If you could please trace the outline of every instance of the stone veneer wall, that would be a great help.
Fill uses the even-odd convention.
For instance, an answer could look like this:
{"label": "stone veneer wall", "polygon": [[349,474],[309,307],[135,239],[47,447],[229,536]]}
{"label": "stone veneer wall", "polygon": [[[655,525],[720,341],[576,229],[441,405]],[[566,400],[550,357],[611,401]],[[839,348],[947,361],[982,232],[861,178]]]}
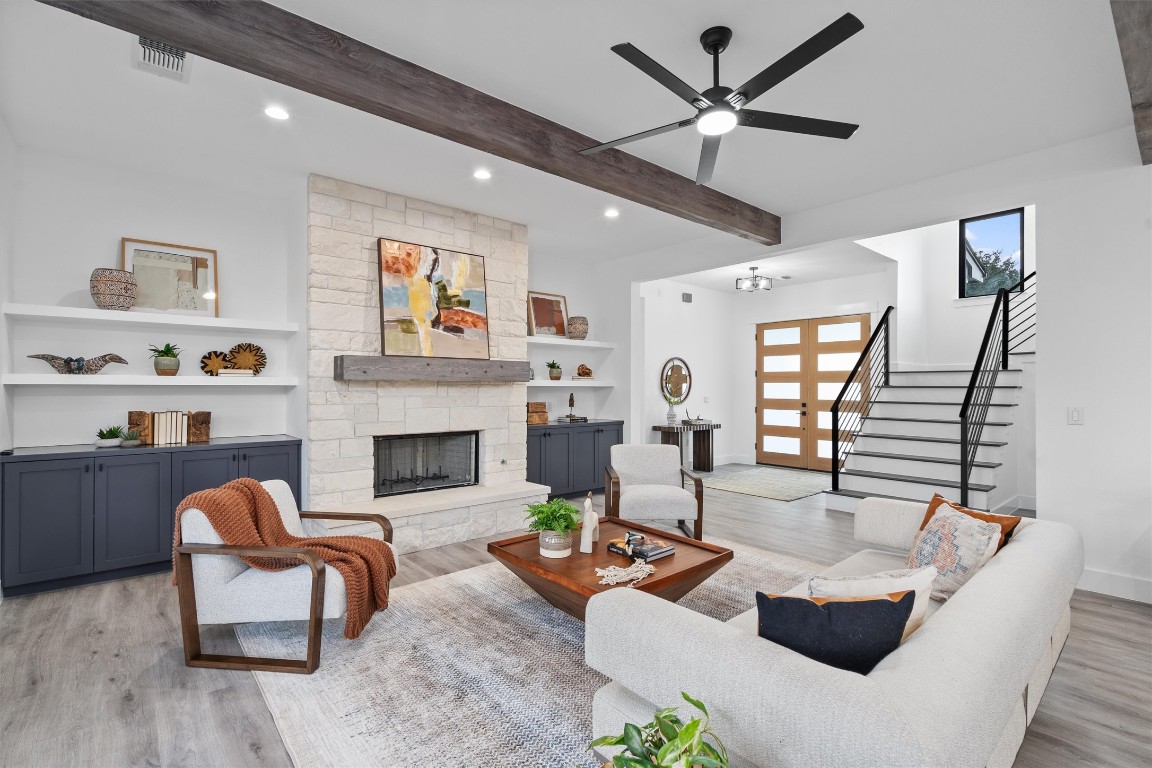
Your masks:
{"label": "stone veneer wall", "polygon": [[[373,500],[373,436],[444,431],[480,430],[480,484],[489,487],[526,479],[525,383],[343,382],[333,380],[333,356],[341,354],[381,354],[377,239],[381,237],[444,247],[485,257],[491,358],[510,360],[526,360],[527,227],[518,224],[316,175],[309,178],[308,397],[308,469],[311,509],[330,510]],[[393,519],[398,544],[406,551],[499,532],[498,523],[513,519],[512,509],[523,519],[522,501],[483,506],[484,515],[477,517],[462,509],[433,513],[424,520]],[[413,524],[422,525],[422,531],[401,529]]]}

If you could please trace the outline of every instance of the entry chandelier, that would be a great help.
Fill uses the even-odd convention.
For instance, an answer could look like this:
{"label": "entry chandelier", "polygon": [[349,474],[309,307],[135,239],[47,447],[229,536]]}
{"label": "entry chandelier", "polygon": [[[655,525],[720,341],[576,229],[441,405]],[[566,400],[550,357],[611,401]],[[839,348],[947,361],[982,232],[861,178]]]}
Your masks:
{"label": "entry chandelier", "polygon": [[759,267],[750,267],[751,277],[736,278],[736,290],[752,292],[759,290],[772,290],[772,278],[755,274]]}

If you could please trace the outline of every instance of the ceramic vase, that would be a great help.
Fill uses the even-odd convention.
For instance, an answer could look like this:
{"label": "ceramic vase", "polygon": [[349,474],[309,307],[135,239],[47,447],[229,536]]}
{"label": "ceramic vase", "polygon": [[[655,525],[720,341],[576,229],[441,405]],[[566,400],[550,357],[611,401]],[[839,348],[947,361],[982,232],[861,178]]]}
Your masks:
{"label": "ceramic vase", "polygon": [[572,532],[560,533],[549,530],[540,531],[539,537],[540,555],[546,558],[560,559],[570,556],[572,549]]}
{"label": "ceramic vase", "polygon": [[584,316],[571,316],[568,321],[567,334],[568,338],[575,340],[582,340],[586,339],[589,329],[589,325],[588,318]]}
{"label": "ceramic vase", "polygon": [[137,296],[137,282],[133,273],[124,270],[97,268],[90,275],[90,293],[96,306],[101,309],[127,311],[134,306]]}
{"label": "ceramic vase", "polygon": [[584,503],[584,510],[583,523],[581,531],[580,553],[589,554],[593,552],[594,544],[599,540],[598,518],[595,514],[592,503],[591,494],[590,492]]}
{"label": "ceramic vase", "polygon": [[561,380],[562,376],[562,369],[558,368],[549,368],[549,379],[555,381]]}
{"label": "ceramic vase", "polygon": [[666,415],[667,421],[667,426],[677,426],[677,414],[674,405],[671,403],[669,403],[669,408]]}
{"label": "ceramic vase", "polygon": [[154,357],[154,369],[156,374],[160,376],[176,376],[180,367],[180,361],[178,357]]}

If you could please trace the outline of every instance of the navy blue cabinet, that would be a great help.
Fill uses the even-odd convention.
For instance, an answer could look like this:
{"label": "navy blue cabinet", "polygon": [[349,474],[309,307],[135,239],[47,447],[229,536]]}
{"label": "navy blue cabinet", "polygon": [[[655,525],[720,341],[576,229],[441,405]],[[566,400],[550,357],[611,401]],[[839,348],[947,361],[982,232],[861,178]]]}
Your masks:
{"label": "navy blue cabinet", "polygon": [[571,424],[562,422],[528,426],[527,477],[528,481],[550,486],[552,496],[569,495],[603,489],[604,467],[610,463],[609,451],[611,446],[623,442],[623,421],[597,420]]}
{"label": "navy blue cabinet", "polygon": [[167,569],[170,563],[175,506],[189,493],[223,484],[240,476],[286,480],[299,500],[299,439],[284,435],[259,438],[222,438],[207,444],[98,450],[90,446],[64,446],[16,449],[12,455],[0,456],[0,574],[4,595],[23,594]]}

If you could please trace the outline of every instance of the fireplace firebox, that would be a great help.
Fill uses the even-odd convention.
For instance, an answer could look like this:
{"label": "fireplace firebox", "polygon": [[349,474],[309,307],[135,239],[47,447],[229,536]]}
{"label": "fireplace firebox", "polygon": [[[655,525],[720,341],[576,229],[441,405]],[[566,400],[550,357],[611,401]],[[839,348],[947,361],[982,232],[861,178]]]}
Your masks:
{"label": "fireplace firebox", "polygon": [[376,497],[396,495],[478,484],[478,431],[388,436],[374,437],[375,465],[375,484],[374,493]]}

